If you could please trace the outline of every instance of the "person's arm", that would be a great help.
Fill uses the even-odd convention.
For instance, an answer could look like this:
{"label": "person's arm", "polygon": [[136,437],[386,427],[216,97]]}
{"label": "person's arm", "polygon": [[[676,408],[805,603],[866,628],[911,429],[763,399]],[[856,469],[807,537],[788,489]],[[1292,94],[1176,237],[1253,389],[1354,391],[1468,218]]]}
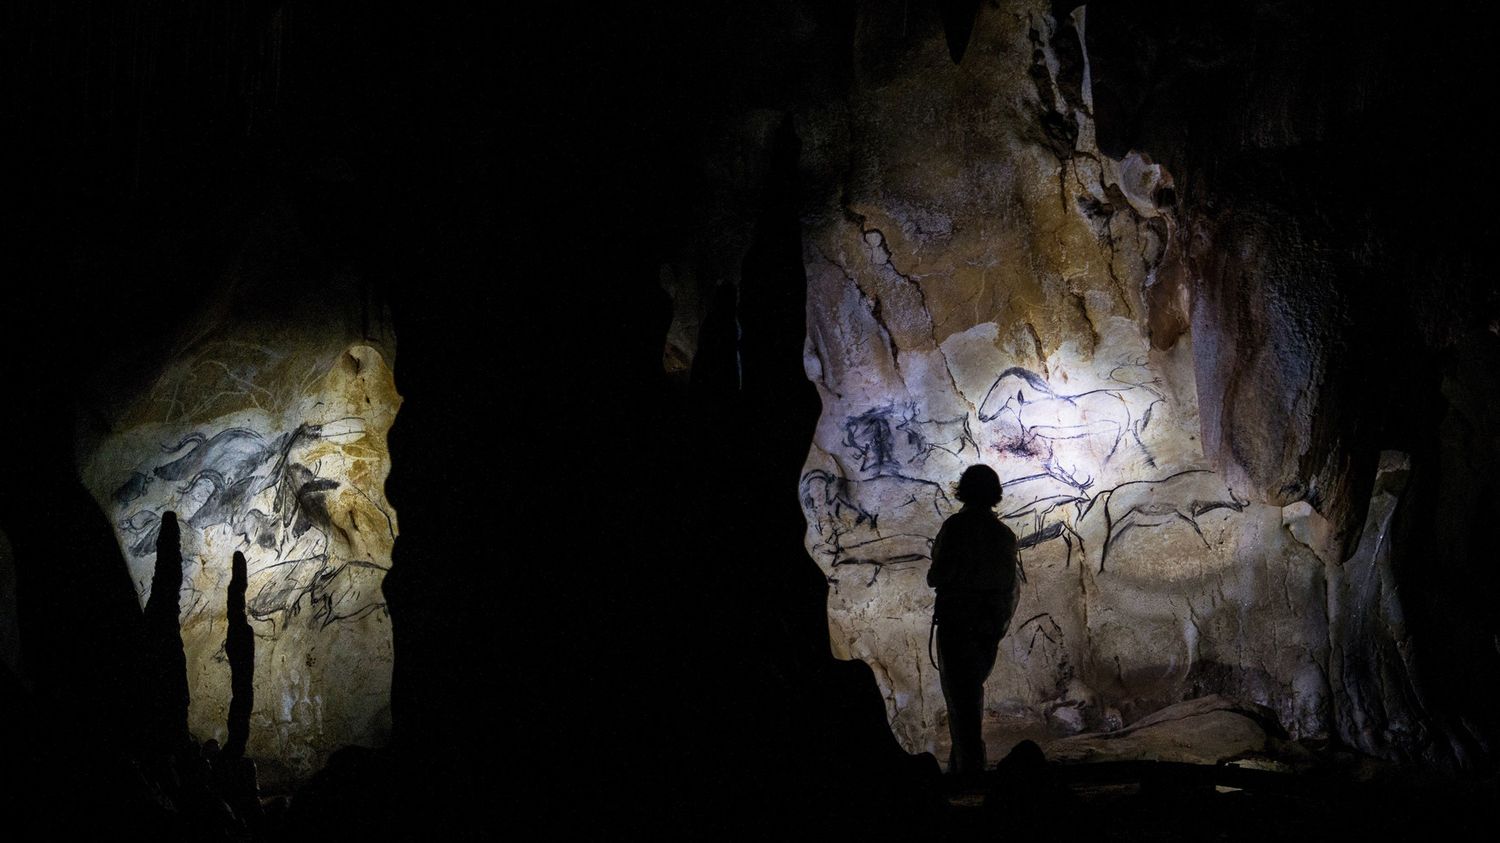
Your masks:
{"label": "person's arm", "polygon": [[1027,581],[1019,550],[1019,541],[1014,532],[1007,525],[1001,524],[1008,539],[1006,543],[1010,554],[1010,559],[1006,560],[1013,566],[1018,583],[1026,583]]}
{"label": "person's arm", "polygon": [[927,576],[927,584],[931,587],[936,588],[945,585],[951,580],[953,573],[953,562],[943,550],[945,535],[948,529],[948,522],[945,521],[933,542],[931,556],[932,561]]}

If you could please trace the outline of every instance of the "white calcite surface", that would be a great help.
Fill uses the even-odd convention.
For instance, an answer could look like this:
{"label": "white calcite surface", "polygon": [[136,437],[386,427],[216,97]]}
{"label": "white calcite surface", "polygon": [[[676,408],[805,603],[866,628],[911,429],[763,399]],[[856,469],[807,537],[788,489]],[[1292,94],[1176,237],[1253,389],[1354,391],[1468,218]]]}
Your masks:
{"label": "white calcite surface", "polygon": [[1218,471],[1201,448],[1191,333],[1162,337],[1160,325],[1184,325],[1180,296],[1162,294],[1175,220],[1152,199],[1172,176],[1140,155],[1113,161],[1094,146],[1087,65],[1065,69],[1050,45],[1058,25],[1040,2],[984,10],[963,64],[952,65],[939,28],[918,47],[897,55],[858,55],[852,104],[798,116],[805,170],[838,188],[803,222],[809,309],[806,372],[822,394],[823,410],[801,480],[809,549],[830,582],[829,612],[836,655],[867,660],[881,685],[893,731],[909,751],[935,750],[946,730],[944,702],[928,650],[933,592],[925,584],[932,538],[957,505],[951,487],[967,464],[990,464],[1006,484],[1001,517],[1021,539],[1027,582],[986,692],[989,711],[1070,731],[1119,725],[1181,700],[1214,692],[1268,706],[1294,736],[1323,733],[1328,721],[1328,628],[1323,555],[1336,554],[1306,512],[1285,512]]}
{"label": "white calcite surface", "polygon": [[233,552],[242,551],[248,562],[247,614],[255,636],[255,696],[247,752],[298,778],[317,769],[329,753],[348,744],[379,745],[389,732],[391,627],[381,590],[397,531],[396,517],[382,493],[390,462],[385,439],[400,404],[387,358],[376,341],[351,339],[336,321],[317,324],[314,318],[269,331],[222,326],[170,360],[149,390],[126,403],[80,460],[83,479],[113,524],[142,605],[149,595],[158,523],[164,510],[179,514],[184,562],[181,621],[191,700],[188,726],[198,740],[226,740],[231,671],[224,651],[226,596]]}

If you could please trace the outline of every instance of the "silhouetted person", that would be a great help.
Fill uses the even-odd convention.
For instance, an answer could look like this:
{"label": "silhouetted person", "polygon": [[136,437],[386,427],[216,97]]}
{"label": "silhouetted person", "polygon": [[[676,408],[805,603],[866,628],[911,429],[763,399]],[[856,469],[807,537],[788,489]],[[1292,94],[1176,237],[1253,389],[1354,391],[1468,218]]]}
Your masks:
{"label": "silhouetted person", "polygon": [[150,594],[144,612],[147,640],[146,646],[150,680],[148,717],[153,717],[152,739],[164,755],[177,755],[192,744],[187,725],[189,701],[186,660],[180,633],[180,592],[183,578],[179,528],[176,513],[162,512],[156,546],[156,560]]}
{"label": "silhouetted person", "polygon": [[992,512],[1003,494],[997,473],[982,464],[966,468],[958,483],[957,498],[965,505],[945,521],[934,542],[927,583],[937,589],[934,618],[937,628],[938,662],[952,741],[949,771],[963,777],[985,770],[985,749],[981,729],[983,685],[992,670],[998,648],[1016,605],[1018,564],[1016,535]]}
{"label": "silhouetted person", "polygon": [[253,706],[254,636],[246,616],[247,566],[243,553],[236,551],[233,556],[231,577],[227,592],[227,635],[225,648],[231,671],[231,700],[228,717],[228,735],[223,751],[224,757],[231,759],[243,757],[248,739],[250,718]]}

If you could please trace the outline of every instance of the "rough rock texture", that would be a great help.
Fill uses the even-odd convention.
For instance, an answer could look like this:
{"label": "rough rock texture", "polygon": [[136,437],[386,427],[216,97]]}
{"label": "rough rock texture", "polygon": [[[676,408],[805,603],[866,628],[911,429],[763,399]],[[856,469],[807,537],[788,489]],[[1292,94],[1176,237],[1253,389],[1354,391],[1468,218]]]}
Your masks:
{"label": "rough rock texture", "polygon": [[161,513],[177,511],[182,533],[183,579],[180,617],[191,701],[188,725],[196,739],[225,741],[231,694],[230,658],[226,653],[226,596],[234,553],[243,552],[249,566],[245,610],[254,633],[254,701],[246,754],[280,763],[282,773],[303,777],[317,768],[328,753],[347,744],[380,744],[388,733],[392,635],[381,589],[397,530],[394,512],[384,499],[383,482],[390,466],[384,438],[400,403],[389,366],[390,341],[359,284],[339,277],[323,286],[326,300],[269,308],[263,303],[285,295],[306,267],[271,262],[271,271],[231,284],[223,301],[204,309],[146,390],[103,392],[102,426],[81,450],[82,479],[112,522],[140,599],[146,599]]}
{"label": "rough rock texture", "polygon": [[236,551],[233,556],[230,582],[227,590],[226,611],[226,635],[225,652],[231,671],[231,699],[226,727],[228,736],[221,752],[225,759],[242,757],[249,737],[249,723],[253,707],[254,685],[254,634],[246,615],[246,593],[248,585],[248,565],[243,553]]}
{"label": "rough rock texture", "polygon": [[[1254,499],[1283,505],[1287,526],[1329,563],[1334,727],[1345,742],[1384,757],[1480,771],[1490,766],[1500,722],[1487,702],[1500,682],[1495,568],[1485,529],[1495,510],[1495,371],[1500,362],[1500,288],[1484,270],[1492,237],[1471,216],[1494,192],[1489,177],[1383,177],[1397,149],[1404,174],[1435,173],[1485,154],[1483,122],[1468,110],[1467,80],[1482,74],[1495,16],[1475,3],[1445,9],[1446,38],[1432,43],[1412,38],[1409,10],[1349,3],[1271,2],[1103,4],[1091,12],[1088,34],[1100,148],[1115,156],[1142,150],[1175,175],[1176,254],[1189,287],[1197,391],[1205,451]],[[1392,469],[1388,451],[1403,452],[1408,469]],[[1431,116],[1450,115],[1435,132]]]}
{"label": "rough rock texture", "polygon": [[[907,749],[930,749],[943,724],[926,650],[930,593],[922,581],[928,542],[952,504],[948,485],[967,461],[990,460],[1012,486],[1004,514],[1026,543],[1030,582],[988,700],[992,720],[1072,731],[1129,722],[1167,703],[1211,691],[1270,706],[1293,736],[1328,735],[1370,754],[1453,769],[1490,770],[1500,719],[1486,702],[1500,685],[1499,570],[1491,563],[1500,458],[1500,292],[1487,266],[1491,179],[1455,174],[1454,162],[1485,161],[1487,135],[1464,82],[1481,74],[1495,26],[1473,3],[1450,7],[1442,39],[1414,39],[1408,9],[1271,1],[1168,2],[938,4],[943,11],[894,2],[741,8],[706,35],[725,65],[693,117],[706,128],[677,233],[678,255],[659,276],[677,302],[665,362],[679,371],[706,354],[733,370],[751,357],[734,306],[756,286],[744,273],[747,219],[763,203],[773,117],[802,142],[798,176],[809,301],[806,373],[821,391],[825,409],[800,486],[810,549],[828,580],[835,653],[871,661],[895,731]],[[1407,454],[1410,467],[1403,492],[1377,481],[1383,451]],[[697,345],[710,318],[729,326],[714,349]]]}
{"label": "rough rock texture", "polygon": [[1277,731],[1274,713],[1245,706],[1216,695],[1210,695],[1167,707],[1142,718],[1128,727],[1109,732],[1081,734],[1052,741],[1045,746],[1046,756],[1053,761],[1070,762],[1101,761],[1158,761],[1214,765],[1266,749],[1268,742],[1266,723],[1270,723],[1273,732]]}
{"label": "rough rock texture", "polygon": [[1395,566],[1396,520],[1411,471],[1410,456],[1399,452],[1382,453],[1365,523],[1349,558],[1328,568],[1330,636],[1330,678],[1335,691],[1337,723],[1346,744],[1371,753],[1429,743],[1422,690],[1413,680],[1420,674]]}
{"label": "rough rock texture", "polygon": [[932,750],[943,727],[942,695],[926,652],[932,596],[924,581],[932,535],[956,506],[950,486],[965,465],[982,461],[998,469],[1007,490],[999,511],[1021,539],[1028,580],[988,689],[987,707],[1073,730],[1117,725],[1189,696],[1218,691],[1271,706],[1293,733],[1318,735],[1327,729],[1327,628],[1322,561],[1284,526],[1281,506],[1217,470],[1200,445],[1194,347],[1175,249],[1171,174],[1142,154],[1108,157],[1095,144],[1084,12],[1055,20],[1044,3],[982,9],[962,63],[953,64],[938,20],[915,9],[905,21],[871,14],[857,28],[854,83],[847,103],[811,110],[797,118],[810,182],[837,186],[816,197],[803,228],[809,292],[807,370],[825,406],[801,483],[810,549],[832,584],[829,607],[836,653],[869,661],[881,683],[894,732],[909,750]]}
{"label": "rough rock texture", "polygon": [[144,716],[149,722],[149,732],[159,741],[155,749],[162,757],[178,754],[192,746],[189,736],[188,717],[190,697],[184,644],[179,619],[181,612],[181,594],[184,581],[184,568],[178,519],[174,512],[163,511],[153,541],[153,568],[144,608],[144,657],[147,693]]}

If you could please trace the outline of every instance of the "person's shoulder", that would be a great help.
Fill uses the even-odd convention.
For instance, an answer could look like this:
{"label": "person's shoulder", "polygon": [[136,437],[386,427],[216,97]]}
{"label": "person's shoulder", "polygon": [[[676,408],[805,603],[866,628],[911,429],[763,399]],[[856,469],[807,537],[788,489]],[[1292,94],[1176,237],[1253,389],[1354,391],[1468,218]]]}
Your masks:
{"label": "person's shoulder", "polygon": [[961,508],[954,511],[944,519],[944,524],[953,523],[962,523],[967,516],[967,510],[962,508]]}
{"label": "person's shoulder", "polygon": [[952,525],[956,527],[961,527],[968,528],[973,524],[978,523],[980,519],[976,516],[982,515],[975,510],[968,508],[961,508],[947,517],[944,522],[944,526]]}

